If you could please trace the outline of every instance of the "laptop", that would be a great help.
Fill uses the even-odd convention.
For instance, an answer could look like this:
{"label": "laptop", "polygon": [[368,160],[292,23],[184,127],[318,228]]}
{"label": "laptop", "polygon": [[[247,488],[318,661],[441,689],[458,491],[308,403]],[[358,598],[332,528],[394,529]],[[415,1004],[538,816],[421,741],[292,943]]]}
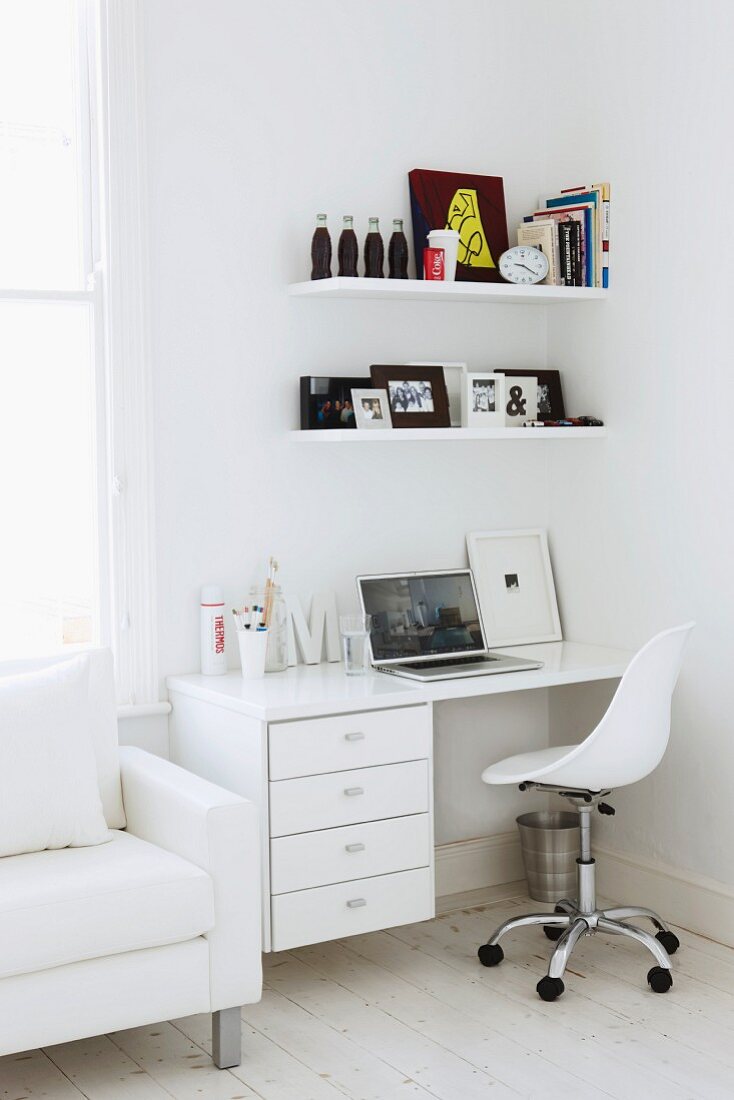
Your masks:
{"label": "laptop", "polygon": [[372,617],[369,641],[371,664],[378,671],[421,681],[433,681],[542,668],[542,662],[490,652],[487,645],[472,572],[468,568],[438,572],[360,576],[357,582],[362,611]]}

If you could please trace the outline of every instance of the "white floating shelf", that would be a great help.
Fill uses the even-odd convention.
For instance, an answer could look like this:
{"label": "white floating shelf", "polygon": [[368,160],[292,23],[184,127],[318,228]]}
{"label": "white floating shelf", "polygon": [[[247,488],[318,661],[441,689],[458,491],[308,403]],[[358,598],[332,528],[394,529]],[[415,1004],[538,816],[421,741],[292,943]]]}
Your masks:
{"label": "white floating shelf", "polygon": [[325,299],[353,298],[410,301],[450,302],[494,302],[500,304],[532,304],[539,305],[606,300],[609,290],[585,287],[563,287],[543,285],[521,286],[505,283],[437,282],[418,280],[400,280],[342,277],[334,277],[329,279],[309,281],[290,284],[288,291],[290,296]]}
{"label": "white floating shelf", "polygon": [[290,434],[297,442],[318,443],[393,443],[431,441],[450,441],[503,440],[528,441],[558,439],[599,439],[607,436],[607,427],[551,427],[547,428],[431,428],[381,430],[377,429],[347,429],[295,430]]}

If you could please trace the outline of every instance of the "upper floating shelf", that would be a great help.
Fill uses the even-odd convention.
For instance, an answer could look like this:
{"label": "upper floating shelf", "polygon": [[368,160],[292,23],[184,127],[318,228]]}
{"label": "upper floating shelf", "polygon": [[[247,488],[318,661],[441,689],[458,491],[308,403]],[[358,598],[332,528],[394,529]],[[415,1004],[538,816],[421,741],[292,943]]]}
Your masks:
{"label": "upper floating shelf", "polygon": [[400,280],[342,277],[334,277],[329,279],[300,282],[289,285],[288,292],[292,296],[327,299],[341,299],[346,298],[441,302],[492,302],[500,304],[534,304],[538,305],[606,300],[609,290],[585,287],[563,287],[543,285],[520,286],[507,283],[435,282],[420,280]]}

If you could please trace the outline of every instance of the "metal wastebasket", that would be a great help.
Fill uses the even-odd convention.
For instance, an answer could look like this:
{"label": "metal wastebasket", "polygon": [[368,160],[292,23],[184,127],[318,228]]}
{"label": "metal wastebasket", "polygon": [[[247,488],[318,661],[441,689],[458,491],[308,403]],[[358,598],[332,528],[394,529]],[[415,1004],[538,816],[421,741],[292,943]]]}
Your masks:
{"label": "metal wastebasket", "polygon": [[566,811],[542,811],[522,814],[516,819],[520,835],[522,855],[530,897],[537,901],[553,903],[563,898],[574,898],[577,892],[576,860],[579,855],[580,839],[578,814]]}

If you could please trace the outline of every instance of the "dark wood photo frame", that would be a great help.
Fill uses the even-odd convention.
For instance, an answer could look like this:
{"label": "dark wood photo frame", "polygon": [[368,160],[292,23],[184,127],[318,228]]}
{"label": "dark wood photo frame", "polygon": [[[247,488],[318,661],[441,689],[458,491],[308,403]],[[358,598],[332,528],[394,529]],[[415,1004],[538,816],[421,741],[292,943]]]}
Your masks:
{"label": "dark wood photo frame", "polygon": [[[562,420],[566,418],[560,371],[548,369],[537,370],[533,369],[512,369],[496,368],[496,373],[501,373],[508,377],[536,377],[538,381],[538,420]],[[541,393],[541,387],[548,388]]]}
{"label": "dark wood photo frame", "polygon": [[[394,428],[451,427],[448,397],[443,368],[438,366],[372,365],[370,371],[373,388],[387,390]],[[430,398],[426,396],[425,390],[419,388],[422,383],[430,386]],[[399,387],[400,399],[396,401],[395,394]],[[430,401],[430,408],[425,407]]]}

